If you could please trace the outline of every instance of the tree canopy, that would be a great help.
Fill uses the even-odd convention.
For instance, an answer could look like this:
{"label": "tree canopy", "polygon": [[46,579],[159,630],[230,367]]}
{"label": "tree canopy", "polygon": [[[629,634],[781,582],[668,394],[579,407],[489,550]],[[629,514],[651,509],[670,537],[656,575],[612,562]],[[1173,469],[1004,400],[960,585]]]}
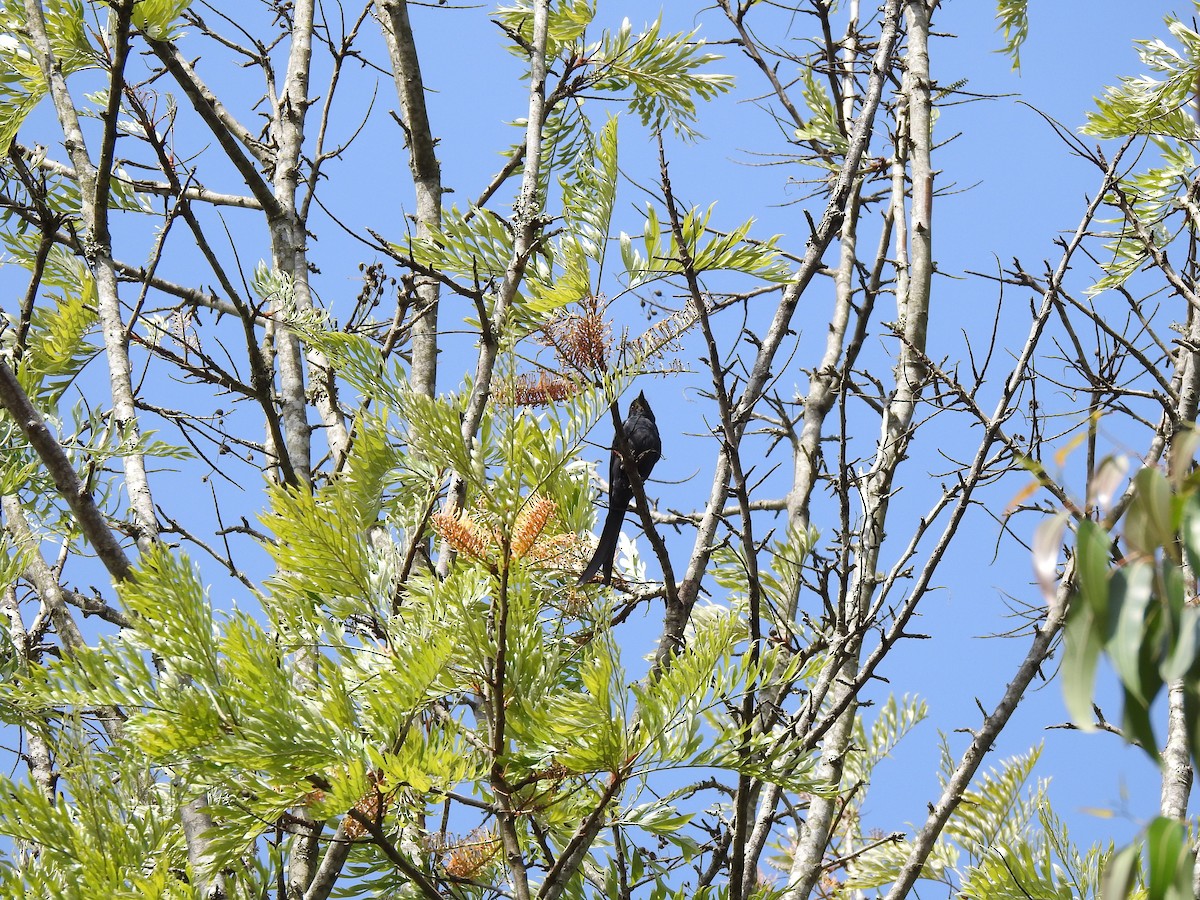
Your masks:
{"label": "tree canopy", "polygon": [[[218,5],[161,0],[0,0],[0,279],[0,599],[0,707],[11,765],[0,779],[0,896],[70,898],[712,898],[907,897],[928,889],[989,898],[1100,896],[1200,897],[1187,806],[1200,730],[1196,413],[1200,395],[1200,225],[1196,163],[1200,36],[1190,16],[1168,16],[1157,35],[1128,34],[1138,61],[1070,122],[1025,110],[1055,149],[1032,156],[1019,135],[987,161],[1019,199],[1046,257],[1023,260],[1002,240],[963,263],[937,225],[948,207],[979,221],[968,170],[952,157],[956,110],[1008,102],[977,88],[955,45],[989,49],[1018,70],[1038,20],[1023,0],[998,0],[981,35],[938,30],[958,4],[927,0],[674,3],[656,16],[614,0],[514,0],[496,7],[400,1]],[[1134,813],[1152,821],[1128,847],[1074,838],[1075,815],[1054,809],[1040,736],[1011,738],[1017,706],[1049,682],[1076,753],[1101,758],[1125,740],[1159,766],[1160,801]],[[612,584],[579,583],[618,472],[632,494]],[[935,666],[948,639],[980,660],[937,672],[971,698],[967,719],[941,717],[917,691],[916,662]],[[928,797],[891,804],[875,771],[916,739],[926,743]],[[640,391],[654,410],[665,455],[643,483],[620,423]],[[1086,178],[1068,224],[1041,218],[1032,168]],[[956,606],[954,623],[934,621],[948,582],[996,600]],[[963,630],[1003,637],[1004,653],[985,662]],[[700,151],[715,131],[740,154],[720,164]]]}

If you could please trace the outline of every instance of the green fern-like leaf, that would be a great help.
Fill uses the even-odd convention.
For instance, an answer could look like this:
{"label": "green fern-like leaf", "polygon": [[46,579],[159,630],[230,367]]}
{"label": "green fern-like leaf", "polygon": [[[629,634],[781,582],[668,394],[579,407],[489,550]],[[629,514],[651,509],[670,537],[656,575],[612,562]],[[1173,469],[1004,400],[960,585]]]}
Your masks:
{"label": "green fern-like leaf", "polygon": [[629,96],[628,105],[645,126],[657,129],[668,127],[683,138],[699,137],[693,126],[696,119],[697,100],[707,101],[733,88],[733,78],[728,75],[698,71],[722,58],[706,51],[704,42],[695,39],[695,32],[660,36],[661,17],[636,36],[627,18],[616,33],[606,33],[601,41],[587,49],[586,57],[597,72],[593,85],[595,89]]}
{"label": "green fern-like leaf", "polygon": [[183,34],[176,23],[191,4],[191,0],[142,0],[133,7],[133,23],[138,30],[152,39],[160,41],[170,41],[178,39]]}
{"label": "green fern-like leaf", "polygon": [[23,573],[30,559],[32,548],[15,546],[9,534],[5,532],[0,534],[0,590],[5,590],[15,582]]}
{"label": "green fern-like leaf", "polygon": [[[872,847],[854,859],[849,865],[844,887],[849,890],[866,890],[888,884],[896,880],[897,875],[911,853],[913,847],[910,841],[887,841]],[[942,842],[936,844],[922,868],[920,878],[944,883],[948,873],[954,871],[960,856],[959,851],[952,845]]]}
{"label": "green fern-like leaf", "polygon": [[503,276],[513,256],[513,243],[512,236],[505,223],[488,209],[475,209],[470,219],[455,207],[442,213],[442,225],[427,237],[411,237],[406,247],[397,248],[411,257],[420,265],[473,281],[482,281]]}
{"label": "green fern-like leaf", "polygon": [[[48,91],[40,66],[25,41],[26,27],[23,8],[20,4],[6,4],[0,12],[0,147],[6,153],[23,121]],[[50,45],[62,73],[68,76],[84,69],[103,67],[104,59],[89,41],[83,3],[79,0],[49,0],[41,4]]]}
{"label": "green fern-like leaf", "polygon": [[1033,748],[1028,753],[1005,760],[1000,769],[987,772],[974,787],[964,794],[962,801],[948,822],[944,832],[946,839],[956,842],[976,859],[982,858],[993,846],[1012,843],[1019,836],[1036,814],[1039,799],[1026,796],[1024,789],[1040,754],[1040,748]]}
{"label": "green fern-like leaf", "polygon": [[1168,21],[1168,29],[1183,49],[1176,49],[1160,39],[1136,42],[1137,52],[1143,64],[1155,74],[1122,78],[1118,87],[1108,87],[1104,96],[1096,101],[1097,108],[1088,115],[1084,133],[1101,138],[1118,138],[1133,134],[1162,136],[1191,141],[1196,136],[1196,124],[1187,107],[1200,71],[1200,34],[1176,19]]}
{"label": "green fern-like leaf", "polygon": [[[1176,211],[1176,201],[1187,189],[1188,181],[1194,169],[1194,156],[1187,143],[1151,138],[1160,151],[1163,164],[1125,177],[1120,184],[1120,189],[1132,207],[1133,212],[1150,233],[1151,239],[1157,247],[1165,247],[1173,238],[1167,218]],[[1087,291],[1091,297],[1122,285],[1144,265],[1151,255],[1151,250],[1144,241],[1127,223],[1123,214],[1118,227],[1110,233],[1105,249],[1110,256],[1101,262],[1105,275]]]}
{"label": "green fern-like leaf", "polygon": [[58,400],[99,349],[86,341],[96,322],[94,282],[84,266],[61,251],[49,254],[54,265],[48,265],[43,281],[49,287],[62,289],[60,294],[34,307],[18,377],[28,395],[48,413],[54,414]]}
{"label": "green fern-like leaf", "polygon": [[843,157],[848,147],[848,140],[840,125],[840,114],[829,95],[825,84],[811,67],[803,67],[801,72],[802,84],[802,96],[810,114],[804,125],[794,131],[797,140],[815,142],[828,149],[829,153],[836,158]]}
{"label": "green fern-like leaf", "polygon": [[1010,57],[1014,71],[1020,71],[1020,50],[1028,35],[1029,24],[1028,19],[1028,0],[997,0],[997,13],[998,27],[1002,30],[1004,46],[1002,51]]}
{"label": "green fern-like leaf", "polygon": [[550,699],[543,724],[553,759],[576,773],[607,772],[619,771],[630,755],[626,713],[623,707],[624,676],[611,646],[604,642],[598,652],[592,653],[579,670],[579,689]]}
{"label": "green fern-like leaf", "polygon": [[[695,271],[728,270],[776,282],[786,282],[790,276],[789,268],[782,263],[776,246],[779,235],[760,241],[748,239],[753,220],[748,221],[729,232],[710,231],[709,224],[715,205],[702,211],[697,208],[689,209],[679,225]],[[669,234],[668,249],[664,249],[662,231],[656,210],[648,203],[646,224],[643,234],[644,253],[634,247],[632,238],[623,232],[620,237],[621,252],[631,288],[640,286],[656,279],[682,271],[680,248],[673,234]]]}
{"label": "green fern-like leaf", "polygon": [[[642,733],[642,759],[648,764],[706,764],[699,757],[703,748],[701,729],[707,722],[706,714],[714,696],[727,697],[735,693],[741,672],[731,664],[734,647],[746,637],[745,621],[731,612],[714,607],[695,607],[692,620],[694,632],[685,647],[673,657],[671,666],[658,677],[646,683],[633,686]],[[723,754],[725,749],[719,747],[705,751],[707,757]]]}
{"label": "green fern-like leaf", "polygon": [[330,609],[338,619],[364,612],[372,613],[377,604],[371,603],[375,581],[372,577],[374,559],[365,539],[367,527],[375,520],[365,520],[352,492],[338,484],[314,493],[277,486],[271,493],[271,511],[259,517],[275,536],[275,541],[267,547],[279,569],[270,582],[273,592],[272,609],[293,627],[300,627],[298,617],[306,617],[304,610]]}
{"label": "green fern-like leaf", "polygon": [[1031,896],[1053,900],[1072,900],[1075,896],[1071,885],[1053,858],[1044,854],[1045,848],[1033,846],[1027,842],[1018,840],[1010,844],[994,846],[978,864],[970,868],[962,880],[961,891],[964,896],[985,896],[999,900],[1027,900]]}
{"label": "green fern-like leaf", "polygon": [[[550,5],[547,26],[547,57],[551,59],[559,58],[570,48],[580,41],[596,14],[596,0],[567,0]],[[518,35],[520,39],[509,44],[510,51],[519,56],[527,56],[533,33],[533,0],[514,0],[508,5],[496,9],[495,17],[509,35]]]}
{"label": "green fern-like leaf", "polygon": [[[52,747],[58,771],[60,795],[50,799],[36,785],[0,777],[0,833],[10,839],[38,845],[39,853],[22,855],[19,863],[10,849],[0,857],[0,895],[7,897],[50,897],[77,900],[100,897],[131,898],[135,896],[188,897],[177,874],[187,866],[186,851],[176,825],[171,792],[155,784],[142,756],[125,743],[100,751],[76,721],[57,738]],[[152,890],[148,894],[136,893],[142,886]],[[70,796],[71,803],[62,802],[61,796]]]}
{"label": "green fern-like leaf", "polygon": [[135,620],[134,631],[139,648],[165,661],[174,675],[211,684],[218,669],[217,640],[214,631],[212,609],[196,570],[185,556],[176,554],[155,544],[140,560],[137,577],[123,582],[120,589],[121,602]]}
{"label": "green fern-like leaf", "polygon": [[525,331],[544,325],[545,319],[568,304],[592,293],[591,261],[602,265],[607,244],[616,192],[617,168],[617,120],[611,117],[598,135],[588,137],[560,179],[563,199],[564,233],[545,254],[534,257],[529,268],[530,300],[517,306]]}
{"label": "green fern-like leaf", "polygon": [[616,195],[618,170],[617,118],[610,117],[593,142],[590,154],[581,158],[573,170],[563,181],[564,220],[587,256],[598,263],[602,263]]}
{"label": "green fern-like leaf", "polygon": [[856,737],[853,744],[863,750],[847,755],[844,779],[850,783],[869,783],[872,770],[881,761],[889,756],[892,750],[914,727],[926,718],[928,711],[926,703],[918,698],[906,696],[898,700],[894,695],[890,695],[881,708],[868,736],[861,719],[856,722]]}

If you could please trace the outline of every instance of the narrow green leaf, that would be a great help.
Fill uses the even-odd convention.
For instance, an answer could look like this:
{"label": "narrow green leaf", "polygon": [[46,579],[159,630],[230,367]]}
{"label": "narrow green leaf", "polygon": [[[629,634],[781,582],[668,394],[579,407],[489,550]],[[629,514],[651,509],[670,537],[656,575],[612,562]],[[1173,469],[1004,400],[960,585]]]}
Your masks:
{"label": "narrow green leaf", "polygon": [[1177,633],[1160,670],[1164,681],[1170,682],[1184,676],[1195,662],[1200,641],[1200,608],[1193,606],[1185,606],[1181,612]]}
{"label": "narrow green leaf", "polygon": [[1098,627],[1091,609],[1087,603],[1072,603],[1065,629],[1065,645],[1062,678],[1065,703],[1074,724],[1087,732],[1094,728],[1093,700],[1096,669],[1100,652],[1104,644],[1104,630]]}
{"label": "narrow green leaf", "polygon": [[1125,900],[1131,893],[1136,883],[1140,846],[1138,842],[1123,848],[1108,859],[1103,871],[1101,890],[1101,900]]}
{"label": "narrow green leaf", "polygon": [[1161,759],[1149,714],[1149,705],[1126,688],[1123,693],[1122,727],[1126,740],[1137,744],[1157,762]]}
{"label": "narrow green leaf", "polygon": [[1192,493],[1186,502],[1184,508],[1180,532],[1186,555],[1193,572],[1200,571],[1200,493]]}
{"label": "narrow green leaf", "polygon": [[996,14],[999,26],[1003,31],[1004,47],[1002,51],[1011,58],[1013,71],[1020,71],[1020,49],[1028,35],[1028,0],[998,0]]}
{"label": "narrow green leaf", "polygon": [[1161,669],[1165,662],[1168,648],[1168,630],[1167,617],[1160,602],[1155,598],[1148,608],[1143,628],[1143,636],[1138,653],[1138,683],[1147,707],[1153,705],[1154,700],[1164,683],[1161,674]]}
{"label": "narrow green leaf", "polygon": [[[1177,895],[1176,887],[1181,869],[1187,872],[1191,871],[1191,853],[1186,840],[1186,830],[1182,822],[1161,816],[1152,821],[1147,830],[1148,882],[1149,895],[1153,898],[1169,898]],[[1190,896],[1190,889],[1185,896]]]}
{"label": "narrow green leaf", "polygon": [[1138,472],[1134,479],[1135,490],[1126,521],[1125,537],[1132,549],[1148,556],[1153,556],[1157,549],[1168,544],[1173,540],[1174,530],[1172,526],[1172,493],[1166,477],[1161,470],[1146,466]]}
{"label": "narrow green leaf", "polygon": [[1062,539],[1068,519],[1068,514],[1063,510],[1053,516],[1042,521],[1035,530],[1032,547],[1035,576],[1043,597],[1048,603],[1052,601],[1056,590],[1058,578],[1058,561],[1062,545]]}
{"label": "narrow green leaf", "polygon": [[1177,491],[1182,490],[1192,470],[1192,465],[1197,449],[1200,449],[1200,429],[1193,423],[1178,432],[1172,437],[1169,466],[1169,475],[1171,484]]}
{"label": "narrow green leaf", "polygon": [[1200,682],[1193,671],[1192,676],[1184,680],[1184,718],[1188,725],[1188,733],[1189,747],[1193,761],[1200,758]]}
{"label": "narrow green leaf", "polygon": [[1128,468],[1128,459],[1124,456],[1109,455],[1103,458],[1089,482],[1087,490],[1087,508],[1096,507],[1103,515],[1108,513],[1117,490],[1124,481]]}
{"label": "narrow green leaf", "polygon": [[635,825],[654,834],[666,834],[680,830],[693,818],[692,814],[681,814],[671,805],[663,801],[656,801],[635,807],[622,815],[623,824]]}
{"label": "narrow green leaf", "polygon": [[1091,520],[1085,519],[1078,524],[1076,546],[1076,575],[1078,588],[1082,598],[1103,631],[1107,632],[1109,604],[1109,576],[1111,561],[1111,538],[1105,530]]}
{"label": "narrow green leaf", "polygon": [[1151,600],[1154,574],[1154,568],[1147,562],[1134,562],[1114,573],[1111,583],[1109,622],[1111,626],[1106,648],[1116,670],[1127,690],[1142,699],[1146,699],[1141,682],[1139,655],[1142,647],[1147,609]]}

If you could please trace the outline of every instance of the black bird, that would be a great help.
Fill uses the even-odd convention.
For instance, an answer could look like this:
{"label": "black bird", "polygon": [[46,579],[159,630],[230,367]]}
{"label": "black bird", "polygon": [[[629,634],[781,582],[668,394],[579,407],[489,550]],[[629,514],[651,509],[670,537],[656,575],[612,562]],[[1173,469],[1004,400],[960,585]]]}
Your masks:
{"label": "black bird", "polygon": [[[627,508],[634,497],[634,492],[620,454],[621,440],[615,440],[610,458],[609,488],[609,508],[595,553],[577,583],[584,584],[602,570],[602,584],[610,585],[618,538]],[[626,445],[630,451],[640,479],[644,482],[661,456],[661,440],[653,413],[643,392],[630,402],[628,414],[622,426]]]}

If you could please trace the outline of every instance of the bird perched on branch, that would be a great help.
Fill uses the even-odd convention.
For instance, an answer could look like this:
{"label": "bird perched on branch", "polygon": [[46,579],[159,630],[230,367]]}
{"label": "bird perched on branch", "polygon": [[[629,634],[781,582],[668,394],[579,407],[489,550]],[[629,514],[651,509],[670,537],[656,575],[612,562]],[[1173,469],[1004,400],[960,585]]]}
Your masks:
{"label": "bird perched on branch", "polygon": [[577,582],[581,585],[591,580],[598,572],[602,572],[602,584],[610,585],[618,538],[628,505],[635,495],[626,466],[622,463],[621,452],[624,447],[631,455],[630,461],[643,483],[661,456],[661,440],[653,413],[643,392],[630,402],[628,414],[622,426],[624,441],[616,436],[610,458],[609,486],[609,508],[594,555]]}

